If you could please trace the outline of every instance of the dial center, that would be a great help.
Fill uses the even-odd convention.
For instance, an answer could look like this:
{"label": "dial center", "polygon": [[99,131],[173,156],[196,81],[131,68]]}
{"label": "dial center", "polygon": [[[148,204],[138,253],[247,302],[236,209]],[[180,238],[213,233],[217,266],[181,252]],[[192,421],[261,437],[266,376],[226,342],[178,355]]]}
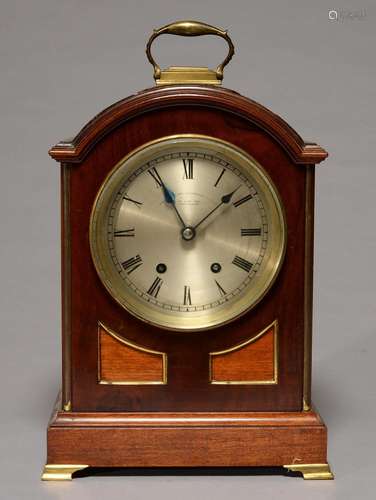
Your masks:
{"label": "dial center", "polygon": [[187,241],[191,240],[195,237],[196,233],[195,229],[192,227],[185,227],[182,231],[182,238]]}

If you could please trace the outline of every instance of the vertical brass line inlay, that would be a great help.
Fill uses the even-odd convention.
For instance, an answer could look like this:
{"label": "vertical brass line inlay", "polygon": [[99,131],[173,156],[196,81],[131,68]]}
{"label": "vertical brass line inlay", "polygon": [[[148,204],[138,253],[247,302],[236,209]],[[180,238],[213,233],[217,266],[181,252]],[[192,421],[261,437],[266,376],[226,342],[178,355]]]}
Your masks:
{"label": "vertical brass line inlay", "polygon": [[62,327],[63,361],[62,365],[63,369],[62,379],[63,383],[62,392],[62,406],[65,412],[67,408],[71,409],[71,241],[70,218],[70,169],[68,164],[61,164],[61,204],[62,218],[61,237],[62,243],[61,247],[62,251],[61,259],[62,275]]}
{"label": "vertical brass line inlay", "polygon": [[302,407],[303,411],[309,411],[311,408],[311,382],[312,328],[312,313],[313,291],[313,260],[314,256],[313,252],[314,222],[314,175],[315,173],[313,164],[306,167],[305,204],[305,253],[304,276],[305,287],[304,294],[304,330],[303,383],[303,398]]}

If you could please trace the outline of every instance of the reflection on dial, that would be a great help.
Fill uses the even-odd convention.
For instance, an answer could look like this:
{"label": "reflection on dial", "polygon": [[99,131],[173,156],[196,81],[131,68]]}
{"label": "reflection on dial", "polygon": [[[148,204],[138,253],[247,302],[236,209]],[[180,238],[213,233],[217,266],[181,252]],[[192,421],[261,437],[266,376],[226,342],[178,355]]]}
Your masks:
{"label": "reflection on dial", "polygon": [[262,199],[252,178],[234,164],[213,152],[200,152],[189,149],[183,151],[154,156],[152,160],[140,166],[119,185],[110,205],[107,220],[107,234],[109,250],[113,264],[126,287],[130,289],[142,300],[166,311],[190,313],[220,308],[237,298],[252,282],[259,271],[268,247],[268,214]]}

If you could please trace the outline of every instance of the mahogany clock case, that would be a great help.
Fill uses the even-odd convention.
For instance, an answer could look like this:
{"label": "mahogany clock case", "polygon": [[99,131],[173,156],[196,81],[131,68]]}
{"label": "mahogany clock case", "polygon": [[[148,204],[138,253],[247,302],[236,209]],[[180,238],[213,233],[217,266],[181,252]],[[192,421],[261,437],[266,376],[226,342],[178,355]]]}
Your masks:
{"label": "mahogany clock case", "polygon": [[[326,152],[317,145],[307,144],[280,118],[256,103],[232,91],[208,86],[172,86],[146,90],[117,103],[94,118],[73,141],[60,143],[50,150],[51,157],[62,163],[63,314],[63,404],[76,412],[101,411],[143,412],[195,412],[273,411],[298,412],[310,406],[310,365],[311,327],[314,165],[327,157]],[[287,246],[285,258],[279,275],[271,289],[258,305],[238,320],[216,329],[198,333],[171,333],[149,325],[130,315],[113,300],[100,282],[92,261],[89,244],[89,224],[91,212],[97,193],[110,170],[128,153],[148,142],[174,134],[200,134],[221,139],[241,148],[263,166],[277,188],[284,207],[287,226]],[[209,382],[209,353],[224,350],[243,342],[260,332],[274,321],[278,321],[278,384],[215,385]],[[152,350],[165,353],[167,357],[167,383],[152,385],[115,385],[98,383],[98,326],[100,322],[128,341]]]}
{"label": "mahogany clock case", "polygon": [[[108,467],[283,466],[311,479],[333,479],[327,461],[327,429],[319,416],[311,407],[310,395],[313,243],[314,166],[328,155],[319,145],[305,143],[283,120],[256,103],[232,91],[203,85],[187,86],[180,85],[146,90],[117,103],[98,115],[71,141],[59,143],[49,152],[62,166],[63,387],[47,431],[47,463],[42,478],[47,480],[71,479],[74,472],[90,466]],[[269,291],[254,308],[232,323],[208,331],[173,333],[151,326],[129,314],[109,295],[96,273],[89,248],[89,221],[95,198],[107,174],[125,155],[148,142],[175,134],[198,134],[226,141],[248,153],[264,168],[277,189],[284,208],[287,228],[287,247],[280,273]],[[269,353],[274,352],[272,378],[267,381],[215,383],[214,377],[227,371],[229,365],[213,362],[213,356],[232,351],[234,346],[262,346],[272,330],[276,339],[268,344]],[[158,356],[162,356],[163,365],[158,383],[115,382],[122,368],[135,366],[130,357],[127,364],[118,356],[120,344],[125,347],[137,346],[141,380],[145,381],[153,370],[158,370]],[[258,352],[241,348],[240,353],[252,352],[246,363],[238,362],[229,367],[236,372],[248,365],[257,372],[259,365]],[[144,363],[146,353],[152,356],[154,364]]]}

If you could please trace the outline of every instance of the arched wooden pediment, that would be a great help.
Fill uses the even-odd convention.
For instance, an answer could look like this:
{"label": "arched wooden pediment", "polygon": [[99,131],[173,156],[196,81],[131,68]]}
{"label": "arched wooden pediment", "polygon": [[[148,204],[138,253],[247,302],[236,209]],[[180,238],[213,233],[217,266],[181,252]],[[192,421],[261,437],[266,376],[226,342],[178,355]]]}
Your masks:
{"label": "arched wooden pediment", "polygon": [[49,150],[51,157],[60,162],[81,162],[98,140],[125,121],[138,115],[153,110],[182,105],[191,106],[214,107],[239,115],[257,125],[276,140],[286,151],[295,163],[308,164],[315,164],[324,160],[327,156],[327,152],[320,146],[314,143],[307,143],[281,118],[260,104],[237,93],[227,89],[208,86],[179,86],[159,88],[155,87],[138,93],[122,100],[112,105],[97,115],[83,127],[81,131],[72,139],[60,142]]}

